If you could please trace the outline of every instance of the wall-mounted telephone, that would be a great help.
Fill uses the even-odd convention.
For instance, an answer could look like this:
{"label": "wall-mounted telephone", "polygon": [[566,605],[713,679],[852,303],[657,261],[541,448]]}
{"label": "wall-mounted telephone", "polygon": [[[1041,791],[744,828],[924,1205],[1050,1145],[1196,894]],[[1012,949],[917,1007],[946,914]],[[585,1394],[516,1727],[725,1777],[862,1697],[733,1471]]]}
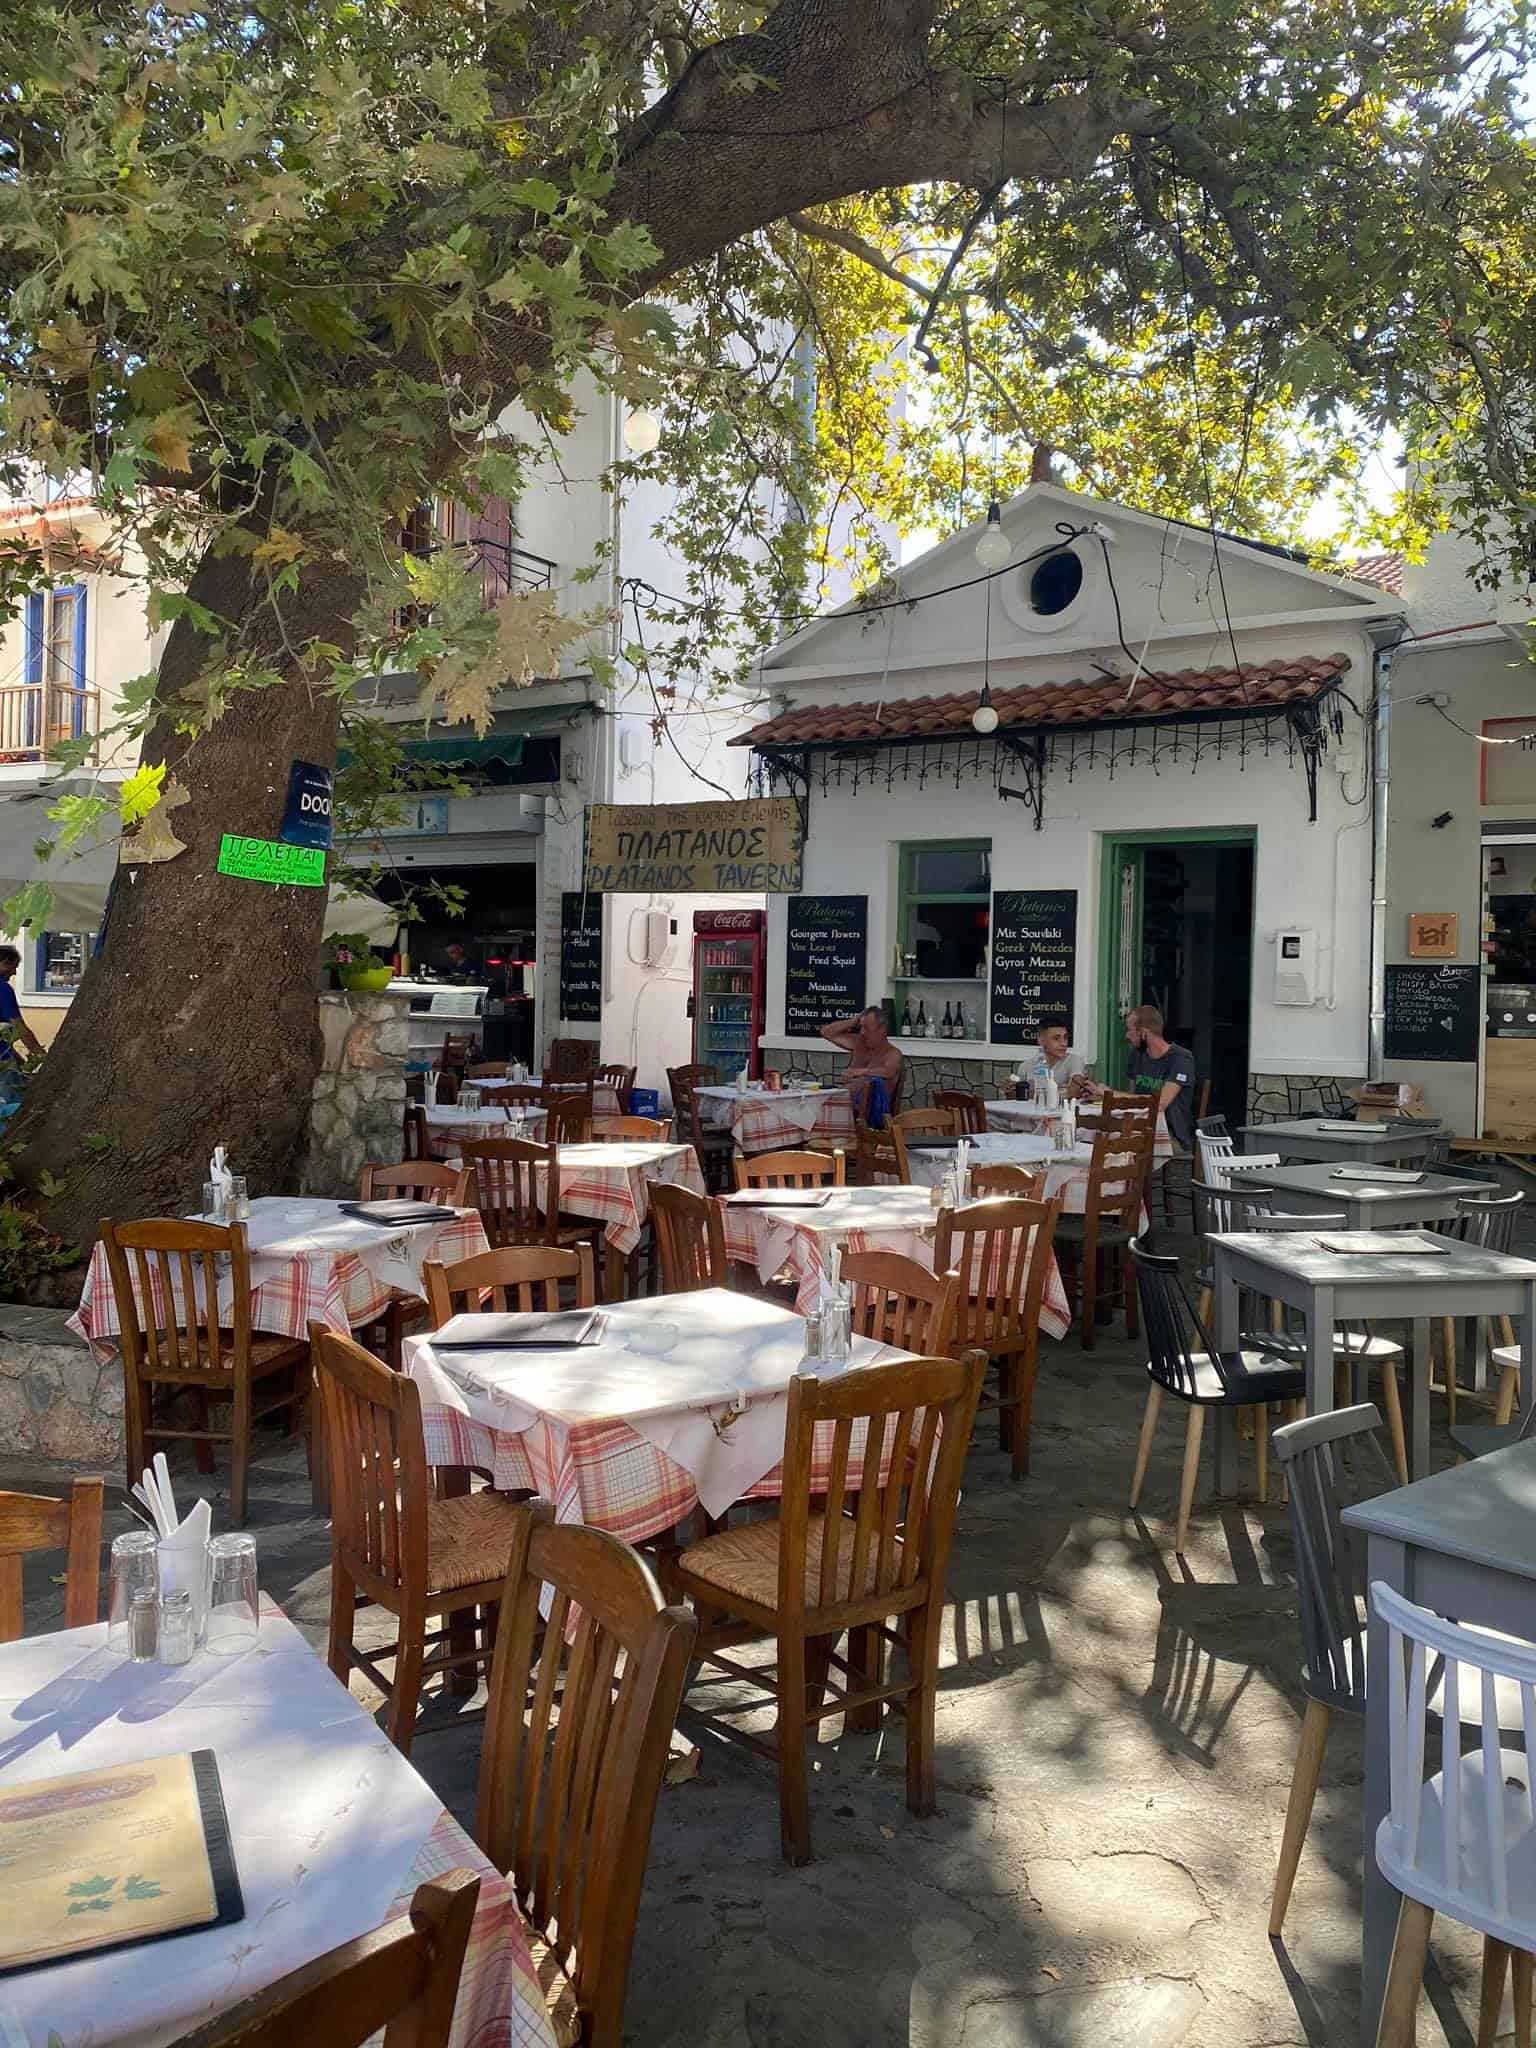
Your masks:
{"label": "wall-mounted telephone", "polygon": [[1309,928],[1280,929],[1275,935],[1275,959],[1273,1000],[1276,1005],[1310,1006],[1315,1000],[1316,979],[1315,962],[1315,933]]}

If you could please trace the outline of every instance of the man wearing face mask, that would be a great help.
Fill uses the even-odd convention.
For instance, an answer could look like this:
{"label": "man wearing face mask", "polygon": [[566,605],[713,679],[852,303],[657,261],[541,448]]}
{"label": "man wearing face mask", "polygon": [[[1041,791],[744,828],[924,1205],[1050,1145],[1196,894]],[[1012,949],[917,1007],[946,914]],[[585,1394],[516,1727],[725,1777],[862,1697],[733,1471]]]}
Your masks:
{"label": "man wearing face mask", "polygon": [[[1195,1066],[1192,1054],[1164,1038],[1164,1017],[1156,1007],[1143,1004],[1126,1012],[1125,1035],[1131,1049],[1128,1065],[1128,1087],[1136,1093],[1155,1093],[1171,1139],[1186,1150],[1192,1146],[1194,1134]],[[1104,1094],[1103,1086],[1094,1086],[1096,1095]]]}

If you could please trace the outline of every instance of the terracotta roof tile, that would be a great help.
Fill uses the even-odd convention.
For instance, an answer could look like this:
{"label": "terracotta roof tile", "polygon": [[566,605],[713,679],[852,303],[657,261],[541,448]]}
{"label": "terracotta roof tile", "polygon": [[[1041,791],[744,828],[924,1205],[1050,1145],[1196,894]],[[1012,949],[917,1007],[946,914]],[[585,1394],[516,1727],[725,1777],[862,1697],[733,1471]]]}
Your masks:
{"label": "terracotta roof tile", "polygon": [[1391,595],[1401,596],[1403,592],[1405,561],[1401,553],[1391,552],[1364,557],[1346,565],[1346,573],[1352,580],[1376,587]]}
{"label": "terracotta roof tile", "polygon": [[[1188,669],[1170,673],[1142,672],[1128,694],[1125,678],[1102,678],[994,690],[992,697],[1001,731],[1152,719],[1277,707],[1310,701],[1351,667],[1347,655],[1337,654],[1327,657],[1300,657],[1235,668]],[[959,735],[969,731],[977,693],[970,691],[951,695],[798,706],[730,740],[733,746],[767,747]]]}

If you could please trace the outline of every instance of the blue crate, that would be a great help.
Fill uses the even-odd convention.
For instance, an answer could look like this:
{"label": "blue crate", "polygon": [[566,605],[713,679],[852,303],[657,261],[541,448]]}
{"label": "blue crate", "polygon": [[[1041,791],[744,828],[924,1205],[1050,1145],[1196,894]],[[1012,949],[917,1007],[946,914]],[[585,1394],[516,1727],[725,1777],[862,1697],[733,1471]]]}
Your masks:
{"label": "blue crate", "polygon": [[631,1114],[652,1117],[658,1116],[660,1107],[659,1092],[655,1089],[631,1089],[629,1106]]}

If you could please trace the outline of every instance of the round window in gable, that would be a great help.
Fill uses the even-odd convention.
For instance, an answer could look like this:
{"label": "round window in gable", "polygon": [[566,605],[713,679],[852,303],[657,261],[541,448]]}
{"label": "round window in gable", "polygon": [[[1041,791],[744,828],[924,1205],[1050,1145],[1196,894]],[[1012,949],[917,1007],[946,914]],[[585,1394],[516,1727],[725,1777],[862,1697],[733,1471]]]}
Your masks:
{"label": "round window in gable", "polygon": [[1083,580],[1083,563],[1072,549],[1064,548],[1046,556],[1036,564],[1029,578],[1028,595],[1031,609],[1039,616],[1053,616],[1066,610],[1079,594]]}

